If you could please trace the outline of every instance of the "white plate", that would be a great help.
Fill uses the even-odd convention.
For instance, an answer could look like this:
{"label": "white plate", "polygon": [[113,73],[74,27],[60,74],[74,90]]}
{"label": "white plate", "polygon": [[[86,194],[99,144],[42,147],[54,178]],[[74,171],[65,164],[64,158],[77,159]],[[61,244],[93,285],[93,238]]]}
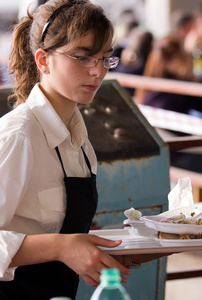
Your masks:
{"label": "white plate", "polygon": [[176,239],[160,239],[156,237],[155,236],[155,241],[159,242],[161,246],[166,247],[177,247],[194,246],[202,246],[202,239],[186,239],[182,240]]}
{"label": "white plate", "polygon": [[140,225],[144,225],[144,222],[140,220],[135,220],[125,219],[123,222],[123,224],[127,225],[136,226]]}
{"label": "white plate", "polygon": [[169,233],[180,234],[180,235],[185,234],[198,234],[202,233],[202,225],[183,224],[165,223],[156,221],[164,217],[156,216],[144,216],[146,217],[142,217],[141,220],[144,221],[146,226],[155,230],[158,231]]}
{"label": "white plate", "polygon": [[143,221],[137,220],[133,220],[127,219],[123,221],[123,224],[127,225],[131,225],[128,228],[129,232],[132,236],[136,236],[138,235],[143,236],[147,236],[154,235],[156,232],[157,231],[147,227]]}
{"label": "white plate", "polygon": [[191,216],[191,213],[195,212],[195,214],[202,212],[202,203],[198,203],[200,204],[195,204],[191,206],[179,208],[171,211],[167,211],[158,215],[152,216],[145,216],[141,217],[141,221],[145,222],[145,225],[150,228],[157,230],[155,231],[160,231],[169,233],[180,234],[198,234],[202,233],[202,225],[182,224],[166,223],[158,222],[157,220],[161,219],[159,218],[171,217],[178,214],[182,213],[189,217]]}

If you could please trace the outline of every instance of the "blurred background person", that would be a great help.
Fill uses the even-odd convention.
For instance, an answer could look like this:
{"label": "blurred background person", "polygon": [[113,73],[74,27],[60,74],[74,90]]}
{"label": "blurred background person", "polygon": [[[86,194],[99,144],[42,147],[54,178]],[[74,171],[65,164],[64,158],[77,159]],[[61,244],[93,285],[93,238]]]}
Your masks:
{"label": "blurred background person", "polygon": [[125,9],[127,10],[123,10],[118,17],[114,25],[116,36],[113,55],[119,57],[120,59],[122,50],[126,48],[127,47],[130,40],[130,34],[133,29],[139,26],[139,21],[138,21],[134,12],[132,9]]}
{"label": "blurred background person", "polygon": [[[163,38],[156,41],[146,63],[145,70],[143,75],[149,77],[154,77],[159,78],[179,80],[186,81],[197,81],[193,73],[193,69],[191,56],[185,51],[180,39],[175,36],[168,36]],[[135,96],[135,102],[155,107],[187,114],[190,114],[193,109],[197,111],[202,118],[202,98],[193,96],[157,91],[148,91],[141,89],[137,89]]]}
{"label": "blurred background person", "polygon": [[171,30],[172,34],[177,36],[182,42],[184,45],[184,40],[185,42],[187,36],[190,32],[194,24],[195,20],[195,18],[193,12],[182,10],[177,10],[173,12],[171,16]]}
{"label": "blurred background person", "polygon": [[[148,56],[152,48],[153,38],[153,36],[151,32],[140,29],[142,28],[137,27],[132,30],[129,36],[128,42],[128,46],[123,49],[120,57],[121,59],[119,67],[114,71],[124,73],[136,75],[143,75],[144,70],[147,59]],[[134,94],[135,88],[126,88],[132,97]]]}
{"label": "blurred background person", "polygon": [[192,53],[192,52],[195,47],[197,43],[198,38],[202,38],[202,4],[199,4],[194,10],[194,21],[190,30],[186,37],[185,42],[185,47],[188,52]]}
{"label": "blurred background person", "polygon": [[[191,56],[186,52],[180,39],[175,36],[167,36],[155,42],[152,50],[148,58],[145,68],[144,76],[176,80],[189,81],[197,81],[193,73],[192,62]],[[198,117],[202,117],[202,98],[193,96],[157,91],[148,91],[141,89],[137,89],[135,96],[135,102],[154,107],[186,114],[192,114],[192,111],[197,112]],[[197,153],[186,153],[175,151],[170,152],[170,162],[172,166],[200,173],[202,172],[202,155]],[[186,135],[185,133],[176,131],[172,134],[180,136]]]}
{"label": "blurred background person", "polygon": [[199,80],[201,83],[202,79],[202,4],[201,4],[196,7],[195,12],[195,19],[192,27],[185,39],[185,49],[192,55],[193,61],[193,70],[195,75]]}

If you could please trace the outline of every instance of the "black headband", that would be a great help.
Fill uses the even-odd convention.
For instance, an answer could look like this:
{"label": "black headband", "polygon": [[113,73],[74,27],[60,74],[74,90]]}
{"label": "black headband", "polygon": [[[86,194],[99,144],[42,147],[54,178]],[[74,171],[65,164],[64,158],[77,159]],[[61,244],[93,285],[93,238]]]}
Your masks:
{"label": "black headband", "polygon": [[56,17],[60,12],[62,10],[67,7],[71,7],[72,5],[76,3],[76,0],[72,0],[69,4],[65,4],[59,7],[59,8],[54,11],[45,24],[43,28],[42,33],[41,39],[42,43],[43,43],[49,27],[50,25]]}

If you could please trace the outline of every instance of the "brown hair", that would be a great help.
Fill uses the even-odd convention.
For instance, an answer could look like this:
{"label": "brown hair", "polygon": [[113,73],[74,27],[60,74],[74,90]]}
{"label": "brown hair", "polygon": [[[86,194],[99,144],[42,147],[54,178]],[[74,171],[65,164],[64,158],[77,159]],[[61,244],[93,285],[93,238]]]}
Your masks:
{"label": "brown hair", "polygon": [[[8,67],[14,75],[15,85],[13,96],[17,97],[18,102],[25,102],[32,88],[40,79],[40,73],[35,62],[35,53],[40,47],[50,53],[54,51],[57,48],[71,42],[79,42],[80,39],[88,33],[92,32],[94,36],[94,43],[90,55],[92,55],[101,50],[104,44],[114,33],[112,24],[105,15],[102,8],[93,4],[87,0],[50,0],[44,4],[38,7],[32,16],[28,11],[28,17],[23,17],[19,23],[15,27],[13,33],[13,39]],[[43,41],[42,40],[42,31],[46,22],[54,12],[56,10],[61,6],[67,4],[52,21],[49,26]]]}

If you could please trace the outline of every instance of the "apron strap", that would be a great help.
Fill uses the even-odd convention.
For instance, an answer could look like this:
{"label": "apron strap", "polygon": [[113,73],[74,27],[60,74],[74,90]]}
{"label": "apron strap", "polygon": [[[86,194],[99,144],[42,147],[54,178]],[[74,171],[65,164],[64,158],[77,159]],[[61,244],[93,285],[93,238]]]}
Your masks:
{"label": "apron strap", "polygon": [[85,160],[89,170],[92,176],[92,172],[90,163],[88,158],[86,154],[83,149],[83,147],[81,147]]}
{"label": "apron strap", "polygon": [[55,148],[59,159],[64,173],[65,177],[67,177],[66,174],[63,163],[61,157],[58,147]]}
{"label": "apron strap", "polygon": [[[90,163],[88,158],[86,154],[83,149],[83,147],[81,147],[86,163],[91,174],[92,175],[93,175]],[[59,159],[64,173],[65,177],[67,177],[64,167],[60,153],[58,147],[55,148]]]}

